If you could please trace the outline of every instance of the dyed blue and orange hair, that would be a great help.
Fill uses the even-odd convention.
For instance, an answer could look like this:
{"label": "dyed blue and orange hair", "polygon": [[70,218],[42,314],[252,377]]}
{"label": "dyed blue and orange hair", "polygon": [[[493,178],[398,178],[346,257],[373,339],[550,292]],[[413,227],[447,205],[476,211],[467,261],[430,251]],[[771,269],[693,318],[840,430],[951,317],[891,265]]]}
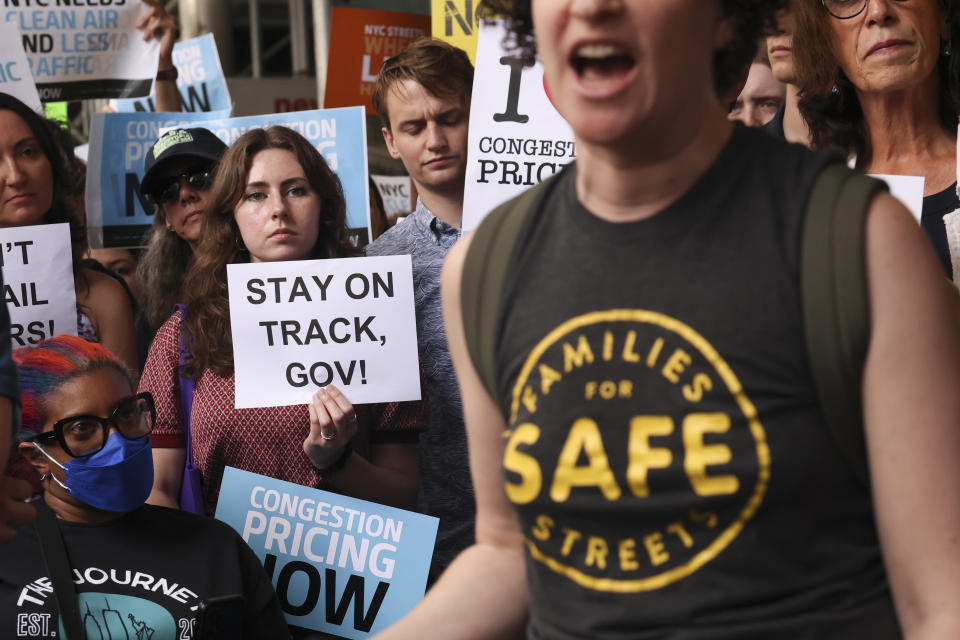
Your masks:
{"label": "dyed blue and orange hair", "polygon": [[102,345],[90,342],[76,336],[62,335],[41,342],[36,345],[15,350],[12,357],[17,364],[22,408],[22,415],[18,438],[24,440],[39,434],[47,420],[44,402],[46,396],[74,378],[106,368],[113,368],[133,384],[131,375],[121,361]]}

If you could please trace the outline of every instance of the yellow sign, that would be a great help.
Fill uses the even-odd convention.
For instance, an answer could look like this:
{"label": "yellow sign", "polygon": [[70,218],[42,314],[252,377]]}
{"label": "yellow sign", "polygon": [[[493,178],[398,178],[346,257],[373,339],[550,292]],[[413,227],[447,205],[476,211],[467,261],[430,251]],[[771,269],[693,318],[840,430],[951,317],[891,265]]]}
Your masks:
{"label": "yellow sign", "polygon": [[436,38],[443,40],[466,51],[471,59],[474,64],[477,45],[477,31],[479,23],[476,13],[479,0],[432,0],[432,35]]}

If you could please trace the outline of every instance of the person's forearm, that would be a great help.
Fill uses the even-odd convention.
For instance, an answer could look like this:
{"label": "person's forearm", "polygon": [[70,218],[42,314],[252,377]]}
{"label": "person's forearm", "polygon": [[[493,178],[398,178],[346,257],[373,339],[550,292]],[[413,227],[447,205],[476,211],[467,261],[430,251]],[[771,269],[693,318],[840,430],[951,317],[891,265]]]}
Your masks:
{"label": "person's forearm", "polygon": [[401,620],[376,636],[375,640],[411,640],[428,637],[449,640],[488,640],[522,638],[527,615],[527,596],[525,576],[525,563],[522,548],[519,544],[506,547],[478,543],[461,553],[417,606]]}
{"label": "person's forearm", "polygon": [[168,493],[164,491],[154,488],[151,492],[146,501],[147,504],[172,508],[176,509],[180,509],[179,501]]}
{"label": "person's forearm", "polygon": [[[155,107],[157,112],[180,112],[182,107],[181,96],[177,87],[176,80],[171,78],[167,79],[162,79],[158,78],[154,83],[155,89]],[[158,68],[158,72],[162,73],[175,70],[173,63],[161,62]]]}
{"label": "person's forearm", "polygon": [[945,607],[945,610],[938,615],[934,614],[912,628],[904,629],[904,640],[938,640],[944,638],[960,638],[960,619],[955,611],[948,610],[951,607]]}
{"label": "person's forearm", "polygon": [[181,490],[181,483],[186,456],[185,448],[154,447],[152,450],[154,467],[154,484],[151,492],[146,501],[149,504],[179,509],[179,498]]}

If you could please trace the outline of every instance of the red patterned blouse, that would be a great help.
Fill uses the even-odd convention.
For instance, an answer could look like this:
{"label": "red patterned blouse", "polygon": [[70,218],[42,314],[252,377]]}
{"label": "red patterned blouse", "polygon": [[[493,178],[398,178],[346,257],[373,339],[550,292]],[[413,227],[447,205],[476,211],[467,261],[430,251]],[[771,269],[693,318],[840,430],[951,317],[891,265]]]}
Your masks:
{"label": "red patterned blouse", "polygon": [[[223,378],[207,369],[196,383],[191,418],[194,462],[203,474],[203,487],[206,510],[211,516],[215,510],[224,467],[229,466],[307,486],[318,486],[319,477],[302,449],[302,443],[309,431],[309,417],[306,405],[245,409],[234,409],[234,377]],[[138,390],[152,392],[156,404],[157,422],[152,437],[152,446],[158,448],[179,448],[185,445],[179,398],[177,368],[179,357],[180,312],[175,312],[158,331],[151,346]],[[352,442],[355,452],[369,459],[370,445],[387,442],[416,442],[419,432],[426,430],[428,419],[426,402],[395,403],[357,406],[358,432]]]}

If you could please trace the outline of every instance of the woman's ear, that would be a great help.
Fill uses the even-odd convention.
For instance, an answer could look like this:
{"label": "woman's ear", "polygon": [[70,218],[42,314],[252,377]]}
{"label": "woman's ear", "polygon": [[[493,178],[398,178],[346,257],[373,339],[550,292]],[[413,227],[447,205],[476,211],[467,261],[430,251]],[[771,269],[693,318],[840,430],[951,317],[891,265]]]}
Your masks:
{"label": "woman's ear", "polygon": [[40,474],[44,476],[50,473],[50,461],[35,447],[33,443],[21,442],[18,447],[21,454]]}

